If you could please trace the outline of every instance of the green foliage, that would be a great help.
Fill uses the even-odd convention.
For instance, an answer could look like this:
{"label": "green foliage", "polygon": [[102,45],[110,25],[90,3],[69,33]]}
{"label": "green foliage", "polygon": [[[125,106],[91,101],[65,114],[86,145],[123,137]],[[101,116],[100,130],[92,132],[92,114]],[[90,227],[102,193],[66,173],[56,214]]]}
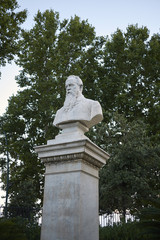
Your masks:
{"label": "green foliage", "polygon": [[[142,199],[149,195],[154,198],[158,193],[159,189],[160,153],[158,142],[160,138],[160,116],[159,112],[160,100],[159,90],[160,68],[160,35],[156,34],[150,38],[148,28],[129,25],[125,33],[118,29],[110,38],[96,37],[94,28],[86,21],[81,19],[77,16],[60,21],[58,13],[47,9],[44,13],[38,12],[34,18],[35,24],[32,29],[22,31],[19,43],[20,49],[18,53],[17,63],[22,69],[16,80],[21,90],[14,96],[10,97],[7,111],[0,119],[0,132],[7,132],[9,155],[10,153],[10,182],[9,193],[11,205],[15,204],[33,207],[38,199],[42,199],[43,180],[44,168],[34,151],[34,146],[44,144],[49,139],[53,139],[59,131],[53,125],[53,120],[56,112],[63,104],[65,97],[64,81],[71,74],[79,75],[84,83],[84,95],[89,98],[97,100],[101,103],[104,115],[103,122],[92,128],[88,134],[91,140],[109,152],[111,156],[107,165],[102,169],[100,179],[100,203],[101,209],[108,210],[118,209],[125,214],[126,207],[132,210],[142,207]],[[5,160],[1,159],[1,165],[3,170],[2,179],[5,185],[6,173]],[[0,153],[4,153],[6,149],[4,142],[4,136],[0,140]],[[24,198],[28,188],[32,199]]]}
{"label": "green foliage", "polygon": [[138,217],[139,215],[140,220],[137,224],[137,226],[141,232],[141,234],[144,238],[144,236],[148,236],[148,239],[151,240],[158,240],[160,237],[160,200],[159,198],[157,199],[153,199],[148,201],[146,200],[148,204],[148,207],[142,209],[139,214]]}
{"label": "green foliage", "polygon": [[154,198],[159,194],[160,184],[160,146],[156,145],[152,146],[152,143],[150,139],[146,134],[146,128],[142,121],[136,121],[128,122],[122,115],[116,114],[113,118],[112,122],[108,126],[107,124],[99,129],[102,142],[102,147],[107,146],[107,150],[111,153],[110,159],[104,168],[100,171],[100,209],[102,209],[109,212],[117,209],[125,215],[126,209],[129,209],[134,212],[141,208],[143,205],[143,199],[147,198],[148,196],[152,196]]}
{"label": "green foliage", "polygon": [[[37,190],[35,185],[34,184],[34,180],[30,180],[24,181],[21,178],[21,182],[17,183],[17,185],[16,186],[12,186],[12,193],[10,194],[11,202],[9,203],[8,210],[8,216],[13,218],[14,217],[21,217],[29,220],[30,221],[36,220],[36,219],[35,215],[39,212],[40,208],[39,210],[38,204],[36,204],[37,198]],[[13,181],[13,179],[11,179],[11,183],[16,184],[16,181]],[[18,191],[17,192],[17,187],[20,190]]]}
{"label": "green foliage", "polygon": [[41,228],[39,224],[37,222],[23,218],[24,217],[16,217],[18,218],[14,218],[13,221],[16,222],[16,223],[25,234],[27,239],[28,240],[40,240],[40,232]]}
{"label": "green foliage", "polygon": [[102,73],[98,82],[100,96],[101,103],[104,109],[111,113],[114,111],[118,111],[118,113],[123,114],[130,120],[142,119],[145,123],[149,124],[149,134],[158,141],[160,134],[159,132],[160,128],[159,121],[160,123],[159,106],[160,98],[159,91],[160,87],[159,83],[160,75],[160,60],[159,56],[160,42],[160,35],[158,34],[152,36],[149,41],[149,32],[146,27],[138,28],[138,25],[130,25],[125,33],[118,29],[105,44],[103,59]]}
{"label": "green foliage", "polygon": [[2,240],[6,240],[10,239],[15,240],[27,240],[27,239],[23,231],[20,226],[10,219],[8,220],[4,219],[0,219],[0,237],[1,235],[0,239]]}
{"label": "green foliage", "polygon": [[143,240],[150,240],[149,238],[145,237],[142,238],[140,230],[136,227],[136,223],[126,223],[122,224],[116,225],[100,228],[100,240]]}
{"label": "green foliage", "polygon": [[39,240],[40,238],[40,226],[36,223],[28,220],[21,217],[17,217],[19,218],[12,218],[8,219],[0,218],[0,226],[1,240],[7,240],[11,239],[16,240]]}
{"label": "green foliage", "polygon": [[1,31],[0,32],[0,66],[5,66],[5,65],[7,61],[9,62],[13,59],[15,54],[17,54],[19,50],[19,46],[17,40],[19,39],[20,25],[25,21],[26,17],[26,10],[18,12],[15,10],[19,7],[16,0],[1,0],[0,9],[0,27]]}

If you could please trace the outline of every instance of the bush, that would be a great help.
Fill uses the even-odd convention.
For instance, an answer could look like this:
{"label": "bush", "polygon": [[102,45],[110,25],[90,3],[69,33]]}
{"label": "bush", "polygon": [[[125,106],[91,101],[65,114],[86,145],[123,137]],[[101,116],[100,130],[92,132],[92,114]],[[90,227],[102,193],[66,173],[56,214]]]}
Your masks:
{"label": "bush", "polygon": [[141,232],[142,236],[147,236],[149,240],[159,240],[160,238],[160,200],[158,197],[157,199],[153,199],[147,200],[148,202],[148,207],[146,207],[140,211],[139,217],[140,221],[137,224],[137,226]]}
{"label": "bush", "polygon": [[[142,240],[141,231],[137,228],[136,223],[132,222],[134,223],[124,223],[116,225],[100,228],[100,240]],[[147,237],[145,238],[143,238],[143,240],[150,240]]]}
{"label": "bush", "polygon": [[8,219],[2,218],[0,220],[0,240],[40,240],[40,227],[37,223],[31,222],[30,222],[26,219],[20,218],[22,217],[18,217],[16,218],[12,218]]}
{"label": "bush", "polygon": [[13,220],[7,219],[0,219],[0,239],[3,240],[27,240],[25,233],[23,232],[19,225],[12,221]]}

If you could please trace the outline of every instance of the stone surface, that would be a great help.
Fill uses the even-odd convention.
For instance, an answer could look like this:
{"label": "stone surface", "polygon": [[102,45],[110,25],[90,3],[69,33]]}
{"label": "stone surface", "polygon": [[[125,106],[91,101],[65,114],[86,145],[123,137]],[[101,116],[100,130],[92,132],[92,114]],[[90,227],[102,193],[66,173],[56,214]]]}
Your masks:
{"label": "stone surface", "polygon": [[[78,162],[63,164],[66,166],[59,165],[49,171],[51,173],[46,173],[45,180],[44,204],[43,211],[43,216],[42,229],[41,240],[83,240],[91,240],[89,239],[98,240],[98,211],[94,211],[94,209],[98,209],[98,182],[97,178],[92,175],[88,175],[87,170],[92,174],[92,171],[88,165],[88,169],[85,169],[84,163]],[[92,224],[89,223],[91,220]]]}
{"label": "stone surface", "polygon": [[60,143],[71,142],[84,139],[88,139],[84,134],[86,131],[87,133],[89,129],[85,126],[79,122],[75,122],[71,123],[65,123],[58,126],[63,130],[54,138],[56,139],[49,140],[48,139],[47,144],[55,144]]}
{"label": "stone surface", "polygon": [[72,75],[68,77],[65,84],[66,90],[66,98],[63,107],[57,111],[53,124],[62,130],[54,139],[47,141],[47,145],[38,146],[35,149],[39,157],[44,163],[46,168],[45,177],[44,196],[42,222],[41,235],[41,240],[99,240],[99,229],[98,204],[99,200],[98,197],[99,193],[98,189],[99,179],[99,169],[104,165],[109,157],[109,155],[88,139],[84,134],[88,132],[89,128],[101,121],[103,118],[102,110],[99,102],[90,99],[86,99],[82,94],[83,84],[80,78]]}
{"label": "stone surface", "polygon": [[66,99],[62,108],[57,111],[53,124],[61,129],[61,125],[65,123],[70,123],[79,121],[80,122],[88,128],[93,127],[91,126],[95,125],[101,121],[102,121],[103,117],[102,110],[100,105],[98,101],[96,101],[89,99],[85,98],[82,94],[83,84],[81,79],[77,76],[72,75],[67,78],[65,86],[66,86]]}
{"label": "stone surface", "polygon": [[103,166],[108,158],[109,157],[107,153],[98,147],[88,139],[81,139],[81,140],[63,143],[51,144],[43,145],[35,148],[39,156],[45,164],[46,168],[45,176],[44,199],[42,225],[41,236],[41,240],[98,240],[99,238],[98,197],[99,168]]}
{"label": "stone surface", "polygon": [[106,163],[106,159],[108,159],[109,155],[95,144],[91,141],[88,139],[82,139],[84,140],[80,140],[72,142],[68,142],[56,144],[46,144],[48,145],[37,146],[35,149],[38,154],[39,158],[45,163],[66,162],[69,160],[75,161],[80,158],[82,158],[95,167],[100,168]]}

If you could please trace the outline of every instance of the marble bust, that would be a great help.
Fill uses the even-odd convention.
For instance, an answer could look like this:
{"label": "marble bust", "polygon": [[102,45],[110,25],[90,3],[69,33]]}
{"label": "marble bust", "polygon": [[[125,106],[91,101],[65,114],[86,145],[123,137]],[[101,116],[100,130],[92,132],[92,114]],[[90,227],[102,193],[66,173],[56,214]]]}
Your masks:
{"label": "marble bust", "polygon": [[57,112],[53,123],[56,127],[61,128],[61,125],[68,123],[80,122],[83,125],[88,128],[93,127],[91,126],[95,125],[101,121],[102,121],[103,117],[101,106],[99,102],[89,99],[85,98],[82,93],[83,87],[83,82],[78,76],[72,75],[67,78],[67,79],[65,83],[66,92],[66,96],[65,101],[63,107],[58,110]]}

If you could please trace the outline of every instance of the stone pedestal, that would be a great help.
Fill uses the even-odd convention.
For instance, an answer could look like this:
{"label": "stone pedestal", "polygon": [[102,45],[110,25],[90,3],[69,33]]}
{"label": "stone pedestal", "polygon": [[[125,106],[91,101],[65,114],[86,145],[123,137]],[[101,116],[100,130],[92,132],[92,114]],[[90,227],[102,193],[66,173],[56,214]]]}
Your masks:
{"label": "stone pedestal", "polygon": [[99,240],[99,221],[98,212],[99,192],[98,188],[99,178],[99,170],[106,162],[108,158],[108,154],[97,146],[87,138],[80,137],[77,141],[71,141],[65,137],[65,142],[57,140],[52,140],[48,141],[47,145],[38,146],[35,149],[39,156],[46,166],[44,193],[44,200],[42,220],[41,240]]}

